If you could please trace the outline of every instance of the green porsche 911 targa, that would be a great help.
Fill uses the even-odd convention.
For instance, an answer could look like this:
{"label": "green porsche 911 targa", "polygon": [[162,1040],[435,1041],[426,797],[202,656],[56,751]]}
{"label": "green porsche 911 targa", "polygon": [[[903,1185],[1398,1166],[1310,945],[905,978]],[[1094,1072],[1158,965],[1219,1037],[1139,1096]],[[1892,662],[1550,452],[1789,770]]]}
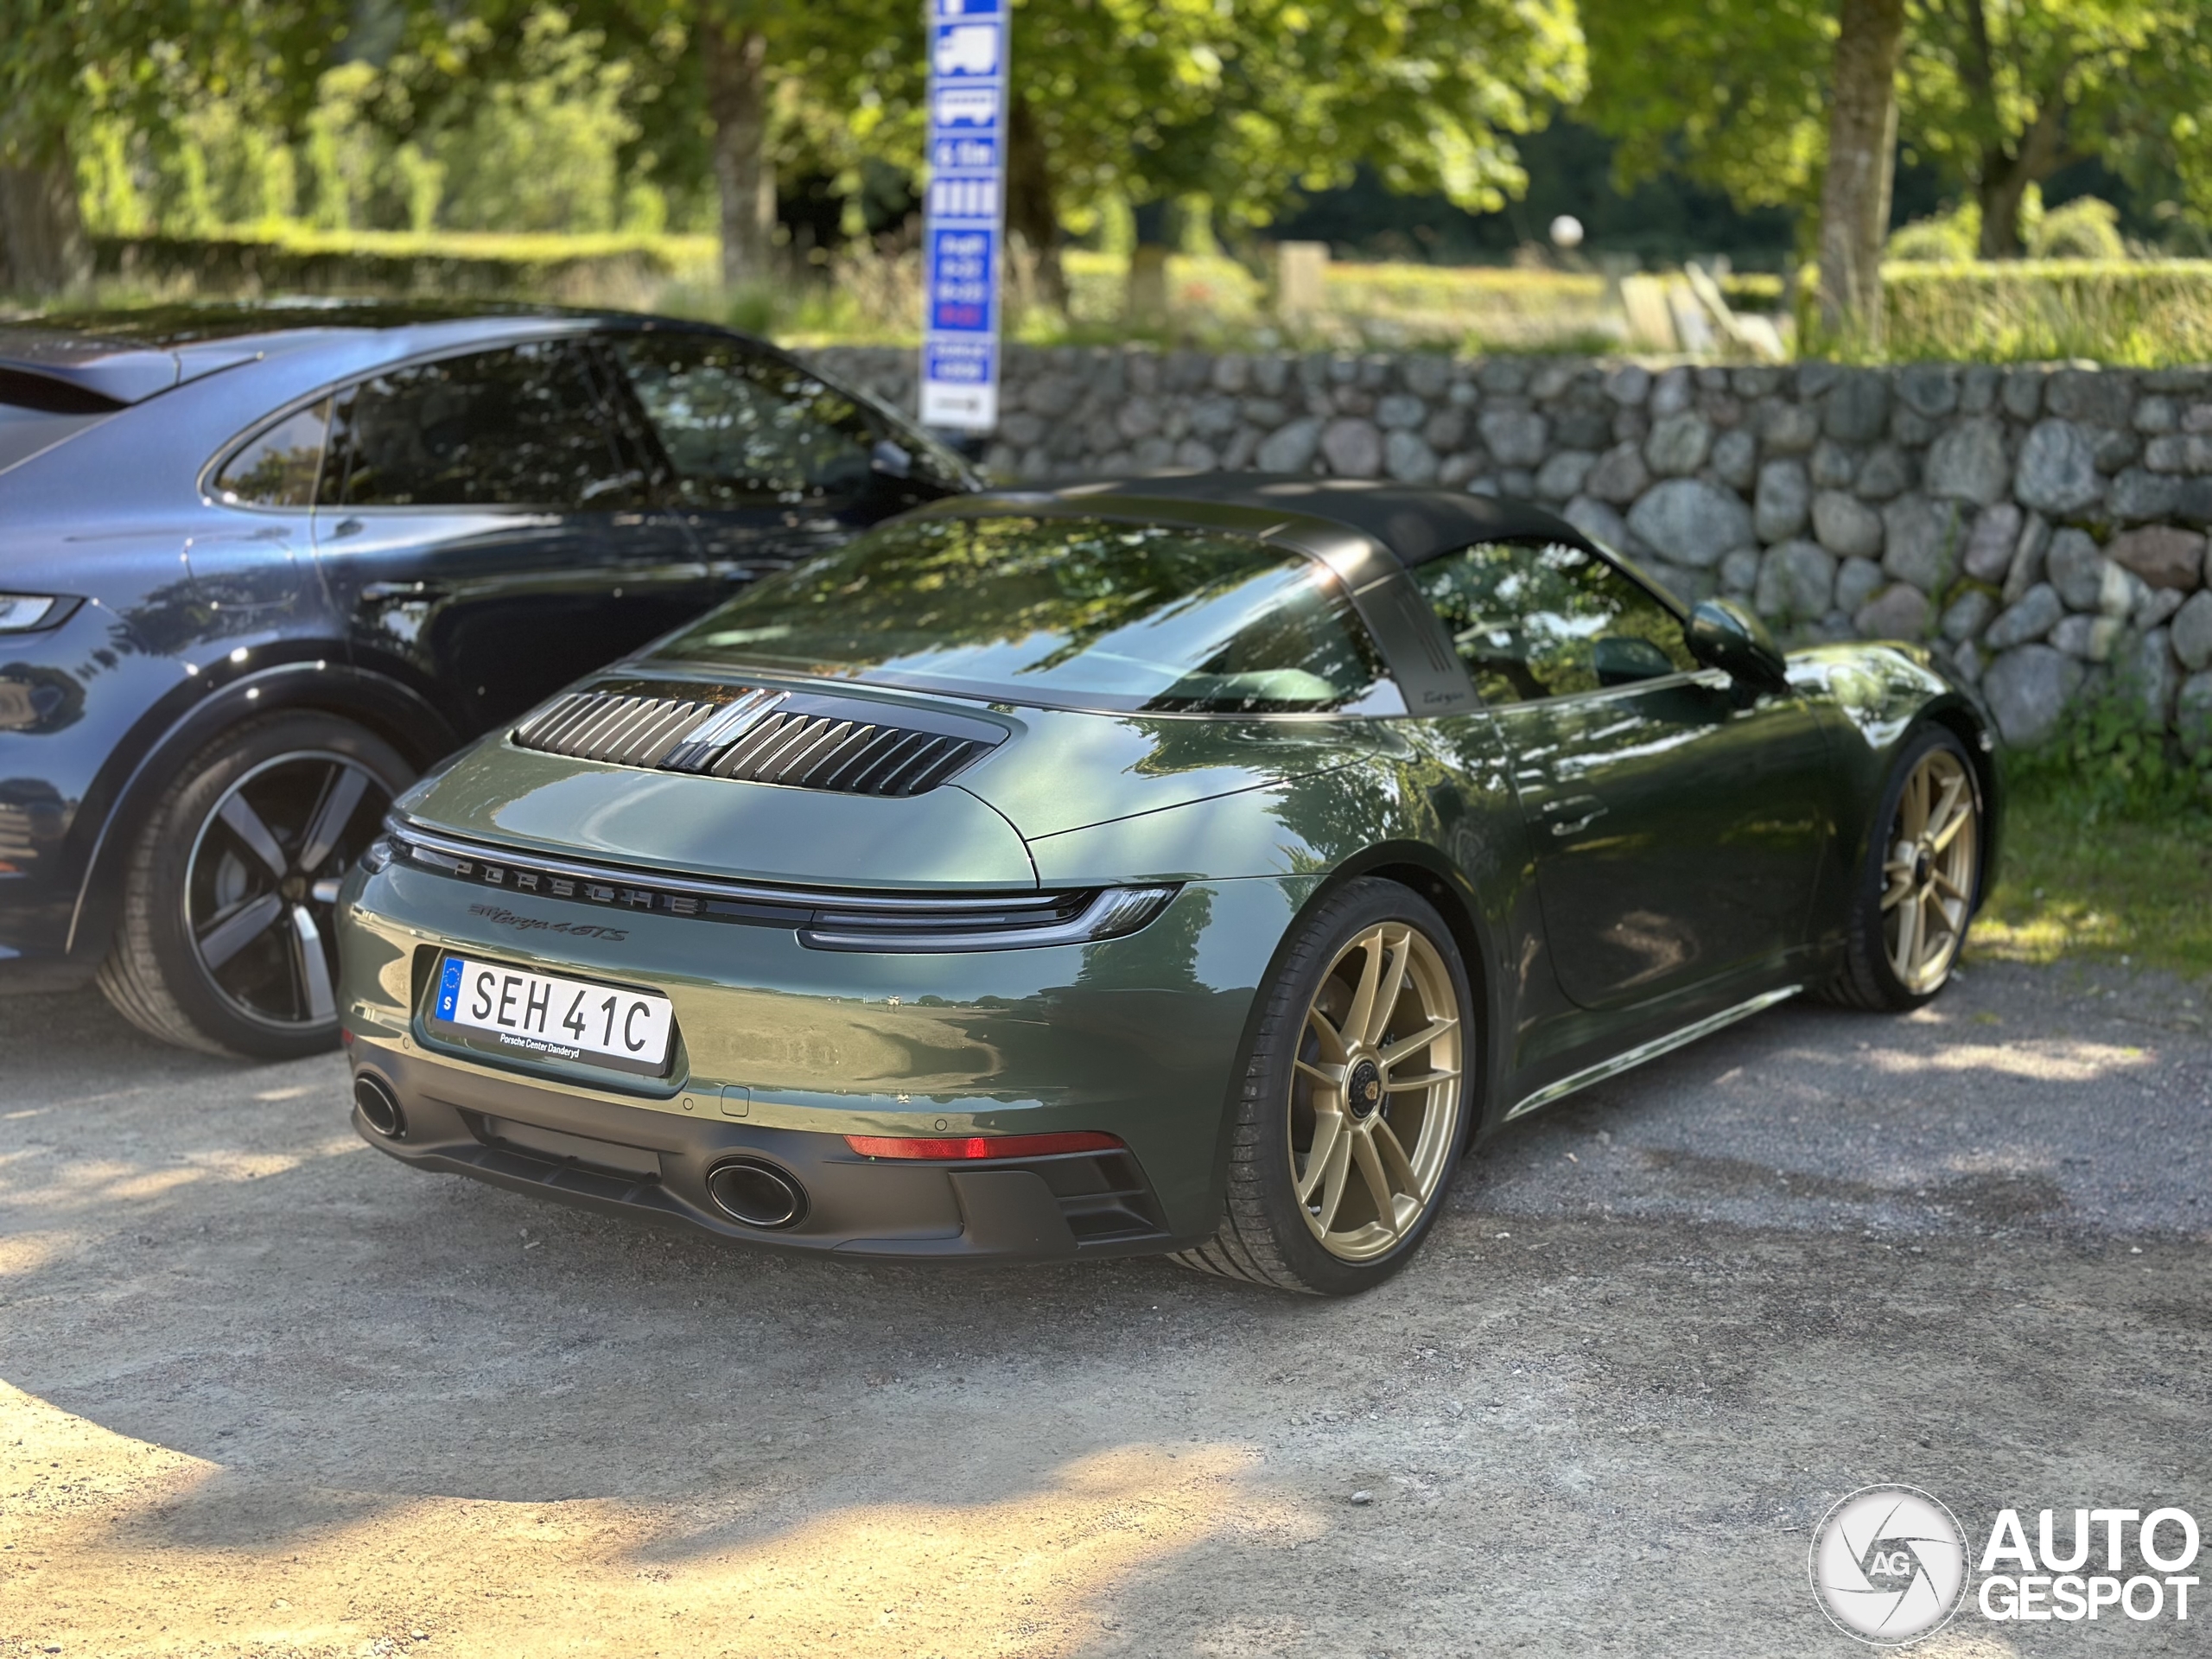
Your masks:
{"label": "green porsche 911 targa", "polygon": [[1860,643],[1781,653],[1751,615],[1724,601],[1684,606],[1558,518],[1466,493],[1257,475],[1209,476],[956,499],[898,518],[808,565],[760,581],[702,620],[549,702],[418,784],[342,890],[340,995],[359,1132],[396,1159],[567,1201],[803,1249],[897,1258],[1042,1259],[1145,1251],[1287,1290],[1348,1294],[1387,1277],[1420,1246],[1471,1141],[1519,1116],[1802,990],[1874,1010],[1913,1007],[1944,985],[1993,867],[1999,785],[1987,721],[1918,647]]}

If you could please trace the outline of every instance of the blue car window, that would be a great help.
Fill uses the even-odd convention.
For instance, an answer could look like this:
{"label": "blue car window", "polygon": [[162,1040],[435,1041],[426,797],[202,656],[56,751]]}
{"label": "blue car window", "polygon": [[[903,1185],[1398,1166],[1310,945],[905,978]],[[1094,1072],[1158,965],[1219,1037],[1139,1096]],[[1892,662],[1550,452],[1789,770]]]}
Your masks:
{"label": "blue car window", "polygon": [[683,505],[708,510],[792,504],[854,495],[869,483],[875,433],[854,401],[795,368],[717,335],[679,332],[616,334],[610,341],[675,470],[674,493]]}
{"label": "blue car window", "polygon": [[327,399],[286,416],[249,439],[225,463],[214,484],[219,499],[232,505],[302,507],[313,505],[323,460],[331,402]]}
{"label": "blue car window", "polygon": [[413,365],[378,376],[340,397],[333,422],[332,448],[340,482],[336,498],[346,506],[506,505],[610,511],[644,504],[647,485],[641,471],[619,441],[619,425],[599,393],[582,352],[569,342],[546,341]]}
{"label": "blue car window", "polygon": [[1239,536],[1118,522],[1007,517],[926,518],[888,524],[798,569],[761,581],[662,649],[662,656],[736,663],[962,695],[1120,712],[1257,714],[1325,712],[1404,713],[1403,700],[1337,577],[1319,563]]}
{"label": "blue car window", "polygon": [[1493,706],[1578,693],[1694,668],[1679,620],[1651,594],[1605,562],[1582,550],[1558,543],[1483,543],[1426,563],[1410,572],[1414,583],[1442,620],[1481,698]]}

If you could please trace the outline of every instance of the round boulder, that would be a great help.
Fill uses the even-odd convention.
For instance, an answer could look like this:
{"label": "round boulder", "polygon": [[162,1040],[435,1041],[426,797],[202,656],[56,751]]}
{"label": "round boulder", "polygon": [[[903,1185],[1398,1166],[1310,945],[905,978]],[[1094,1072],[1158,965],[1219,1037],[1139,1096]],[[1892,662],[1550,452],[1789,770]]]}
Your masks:
{"label": "round boulder", "polygon": [[2046,645],[2030,643],[1999,654],[1982,676],[1980,689],[2006,742],[2018,747],[2033,747],[2049,739],[2056,729],[2067,705],[2082,683],[2087,671],[2079,660]]}
{"label": "round boulder", "polygon": [[2096,502],[2104,490],[2096,468],[2094,446],[2087,434],[2070,422],[2053,417],[2038,423],[2031,431],[2021,450],[2014,477],[2014,496],[2023,505],[2051,515],[2071,514]]}
{"label": "round boulder", "polygon": [[1811,621],[1828,613],[1835,588],[1836,562],[1831,554],[1814,542],[1793,538],[1770,549],[1761,563],[1754,593],[1754,607],[1762,615],[1789,621]]}
{"label": "round boulder", "polygon": [[1668,562],[1694,569],[1710,569],[1727,552],[1755,540],[1751,511],[1738,496],[1700,479],[1677,478],[1661,482],[1637,500],[1627,517],[1630,529]]}

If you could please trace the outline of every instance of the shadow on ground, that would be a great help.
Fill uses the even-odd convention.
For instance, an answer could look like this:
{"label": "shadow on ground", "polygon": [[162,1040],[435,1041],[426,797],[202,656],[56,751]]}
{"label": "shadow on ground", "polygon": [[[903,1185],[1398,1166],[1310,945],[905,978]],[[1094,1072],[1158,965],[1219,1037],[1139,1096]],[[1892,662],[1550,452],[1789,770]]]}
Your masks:
{"label": "shadow on ground", "polygon": [[[1276,1298],[1141,1260],[1026,1271],[922,1269],[788,1258],[647,1230],[399,1167],[352,1138],[338,1061],[250,1068],[143,1043],[88,995],[0,1002],[0,1644],[71,1652],[1321,1653],[1804,1651],[1835,1641],[1804,1588],[1808,1529],[1836,1496],[1874,1479],[1910,1479],[1946,1497],[1974,1535],[1998,1505],[2212,1503],[2205,1298],[2212,1050],[2175,987],[2132,983],[2120,998],[2062,970],[1982,969],[1928,1011],[1898,1020],[1790,1006],[1512,1128],[1478,1154],[1421,1261],[1382,1291],[1343,1305]],[[2183,1652],[2185,1626],[2068,1629],[2070,1648]],[[1945,1638],[1955,1654],[2024,1650],[2040,1641],[1982,1624]]]}

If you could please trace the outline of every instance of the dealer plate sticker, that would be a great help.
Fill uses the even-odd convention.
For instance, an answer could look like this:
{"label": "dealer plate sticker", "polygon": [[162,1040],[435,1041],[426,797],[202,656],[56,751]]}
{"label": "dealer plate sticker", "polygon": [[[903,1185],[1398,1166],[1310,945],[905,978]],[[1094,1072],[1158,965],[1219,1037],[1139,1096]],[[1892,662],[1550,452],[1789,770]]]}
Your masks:
{"label": "dealer plate sticker", "polygon": [[430,1020],[433,1030],[480,1047],[521,1057],[578,1061],[644,1075],[658,1075],[665,1071],[673,1032],[673,1006],[665,996],[452,956],[444,959]]}

